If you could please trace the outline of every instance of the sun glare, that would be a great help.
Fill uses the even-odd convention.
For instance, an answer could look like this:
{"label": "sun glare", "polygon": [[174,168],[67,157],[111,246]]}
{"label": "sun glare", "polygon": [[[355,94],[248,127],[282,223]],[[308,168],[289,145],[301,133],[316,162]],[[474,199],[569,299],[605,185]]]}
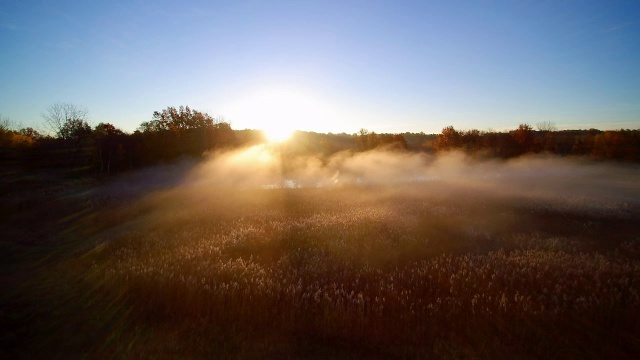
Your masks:
{"label": "sun glare", "polygon": [[228,112],[231,117],[242,123],[246,124],[250,128],[262,130],[269,142],[282,142],[288,140],[296,130],[318,130],[331,121],[332,116],[327,105],[303,90],[297,88],[273,86],[253,93],[234,103]]}
{"label": "sun glare", "polygon": [[284,142],[288,140],[292,135],[294,131],[293,129],[286,126],[274,126],[263,130],[266,138],[270,142]]}

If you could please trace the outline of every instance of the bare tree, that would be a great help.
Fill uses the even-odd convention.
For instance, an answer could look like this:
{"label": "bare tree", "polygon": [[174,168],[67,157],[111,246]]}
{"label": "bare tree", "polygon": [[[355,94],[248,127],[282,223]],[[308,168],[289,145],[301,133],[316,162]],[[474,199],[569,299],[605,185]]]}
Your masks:
{"label": "bare tree", "polygon": [[11,136],[12,132],[14,129],[14,125],[12,121],[8,118],[5,117],[0,114],[0,146],[4,146],[7,145],[11,143]]}
{"label": "bare tree", "polygon": [[46,112],[42,114],[47,129],[53,132],[57,137],[65,139],[69,135],[68,130],[71,124],[87,123],[88,115],[88,110],[70,103],[55,103],[48,108]]}
{"label": "bare tree", "polygon": [[540,131],[548,131],[550,132],[557,131],[557,127],[556,126],[553,122],[549,121],[544,121],[536,124],[537,130]]}
{"label": "bare tree", "polygon": [[0,130],[5,131],[10,131],[15,130],[20,127],[20,125],[13,121],[11,119],[0,114]]}
{"label": "bare tree", "polygon": [[88,116],[88,110],[69,103],[56,103],[49,107],[46,113],[41,115],[45,121],[45,126],[51,131],[62,141],[62,145],[69,157],[68,164],[72,166],[78,165],[78,159],[80,159],[80,165],[89,158],[90,151],[89,146],[91,139],[92,129],[86,120]]}

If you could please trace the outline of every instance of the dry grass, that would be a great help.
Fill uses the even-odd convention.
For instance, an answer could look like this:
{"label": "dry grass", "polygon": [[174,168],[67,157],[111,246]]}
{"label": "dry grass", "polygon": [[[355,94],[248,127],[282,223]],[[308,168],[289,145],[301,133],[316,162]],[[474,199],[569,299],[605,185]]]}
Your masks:
{"label": "dry grass", "polygon": [[[61,192],[13,197],[24,204],[18,211],[3,210],[17,222],[1,224],[13,236],[2,243],[1,346],[10,358],[509,358],[636,358],[640,350],[640,213],[635,195],[636,182],[621,179],[618,189],[599,177],[595,193],[579,189],[579,178],[552,191],[534,184],[501,186],[503,179],[476,177],[472,183],[439,181],[354,185],[338,187],[282,189],[215,187],[205,181],[180,185],[179,175],[168,183],[173,189],[145,193],[125,178],[101,186],[75,185]],[[29,241],[34,233],[44,241]]]}
{"label": "dry grass", "polygon": [[[138,218],[127,212],[127,220],[136,222],[135,229],[114,238],[86,257],[93,263],[87,280],[99,285],[99,291],[121,295],[120,301],[130,310],[125,317],[134,325],[157,329],[180,329],[179,339],[172,340],[189,356],[256,357],[309,357],[320,351],[323,356],[370,357],[511,357],[558,358],[592,356],[632,357],[638,349],[640,272],[636,210],[625,203],[603,202],[586,207],[570,199],[541,200],[487,195],[461,190],[455,195],[437,190],[438,185],[415,185],[411,191],[383,187],[328,189],[293,189],[211,192],[201,197],[178,191],[154,197],[135,207]],[[134,344],[132,354],[145,356],[155,346]]]}

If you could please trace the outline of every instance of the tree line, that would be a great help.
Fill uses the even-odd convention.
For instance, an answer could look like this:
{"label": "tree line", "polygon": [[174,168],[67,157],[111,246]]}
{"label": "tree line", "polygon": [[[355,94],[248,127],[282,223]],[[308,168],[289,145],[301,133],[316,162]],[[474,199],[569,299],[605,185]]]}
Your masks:
{"label": "tree line", "polygon": [[[153,113],[150,120],[144,122],[132,133],[126,133],[112,124],[101,122],[94,126],[90,125],[86,109],[67,103],[57,103],[48,108],[43,117],[48,134],[44,134],[30,127],[21,128],[7,119],[0,117],[0,159],[3,172],[19,169],[60,169],[85,174],[106,175],[171,161],[183,157],[199,157],[208,151],[241,146],[265,141],[262,132],[257,130],[234,130],[229,123],[187,106],[169,107]],[[537,131],[527,124],[521,124],[514,130],[502,132],[482,131],[475,129],[460,131],[451,126],[445,127],[440,134],[411,133],[395,134],[380,134],[364,129],[355,134],[324,134],[298,131],[292,139],[281,147],[283,154],[290,156],[317,154],[329,155],[341,151],[369,151],[375,149],[422,152],[463,151],[474,156],[508,158],[530,153],[546,153],[564,156],[571,155],[636,162],[640,161],[640,130],[603,131],[595,129],[558,131],[551,122],[537,124]]]}
{"label": "tree line", "polygon": [[545,153],[563,156],[585,156],[595,159],[614,160],[636,162],[640,162],[640,130],[634,130],[624,129],[608,131],[603,131],[595,129],[583,130],[567,130],[559,131],[550,123],[542,123],[537,126],[537,131],[527,124],[521,124],[514,130],[503,132],[485,132],[474,129],[462,131],[457,130],[452,126],[445,127],[435,139],[423,143],[425,149],[433,151],[444,151],[459,150],[470,154],[489,157],[508,158],[516,157],[525,154]]}
{"label": "tree line", "polygon": [[0,120],[0,158],[4,168],[54,168],[73,171],[83,174],[110,174],[170,161],[183,157],[200,156],[207,151],[238,145],[234,134],[229,123],[215,119],[208,114],[192,109],[188,106],[170,107],[153,113],[151,120],[144,122],[130,135],[112,124],[101,122],[94,126],[89,125],[87,110],[68,103],[53,104],[43,115],[44,125],[50,134],[44,134],[30,127],[17,129],[15,125],[7,119]]}

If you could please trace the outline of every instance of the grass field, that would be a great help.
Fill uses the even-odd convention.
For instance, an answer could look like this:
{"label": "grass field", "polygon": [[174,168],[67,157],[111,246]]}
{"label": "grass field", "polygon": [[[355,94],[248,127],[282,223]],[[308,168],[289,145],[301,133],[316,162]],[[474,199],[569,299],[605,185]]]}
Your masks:
{"label": "grass field", "polygon": [[[148,187],[134,185],[152,178],[148,173],[98,184],[72,184],[59,190],[33,195],[37,207],[20,197],[13,203],[18,210],[4,209],[3,232],[13,231],[2,242],[2,348],[12,358],[531,358],[635,358],[640,352],[640,217],[637,169],[536,161],[526,164],[492,165],[481,172],[473,165],[465,165],[436,179],[393,182],[354,181],[338,186],[287,188],[236,187],[201,177],[206,168],[165,168],[161,173],[175,175]],[[175,177],[176,172],[197,174],[198,179]],[[393,171],[401,171],[392,163],[384,163]],[[403,173],[403,179],[417,178]]]}

